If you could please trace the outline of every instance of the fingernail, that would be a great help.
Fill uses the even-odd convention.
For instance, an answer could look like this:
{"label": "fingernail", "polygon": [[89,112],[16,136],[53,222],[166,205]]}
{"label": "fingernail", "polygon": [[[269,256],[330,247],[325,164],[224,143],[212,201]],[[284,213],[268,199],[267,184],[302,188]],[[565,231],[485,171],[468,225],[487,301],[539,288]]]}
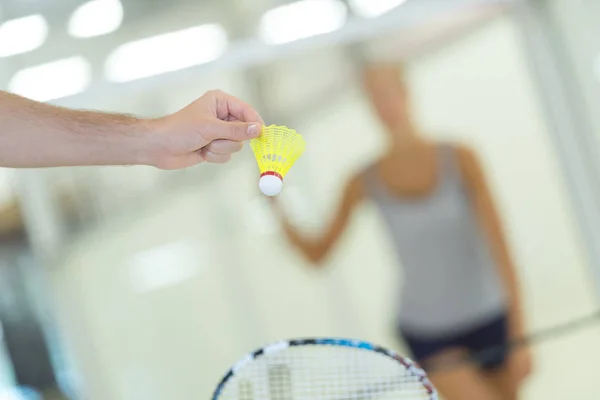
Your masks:
{"label": "fingernail", "polygon": [[260,132],[260,126],[257,124],[250,124],[247,131],[247,135],[250,137],[255,137],[259,136]]}

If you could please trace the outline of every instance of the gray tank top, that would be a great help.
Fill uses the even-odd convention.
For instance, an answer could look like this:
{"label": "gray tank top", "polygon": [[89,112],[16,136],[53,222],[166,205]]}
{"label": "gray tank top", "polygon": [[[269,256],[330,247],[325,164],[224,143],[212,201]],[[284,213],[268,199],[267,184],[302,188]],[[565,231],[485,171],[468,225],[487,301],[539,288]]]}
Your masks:
{"label": "gray tank top", "polygon": [[365,175],[368,193],[378,206],[391,232],[394,245],[404,270],[403,285],[399,292],[398,322],[404,331],[425,336],[438,336],[463,331],[496,316],[505,309],[505,297],[489,246],[479,226],[462,180],[455,148],[442,144],[439,148],[439,180],[434,192],[428,196],[413,199],[403,198],[390,193],[381,179],[375,166],[370,168]]}

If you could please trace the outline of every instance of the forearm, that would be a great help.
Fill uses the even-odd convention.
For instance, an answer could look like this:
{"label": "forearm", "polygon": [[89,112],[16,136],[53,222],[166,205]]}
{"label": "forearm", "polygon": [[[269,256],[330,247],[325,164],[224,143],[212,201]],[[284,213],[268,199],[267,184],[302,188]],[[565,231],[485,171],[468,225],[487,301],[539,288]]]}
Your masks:
{"label": "forearm", "polygon": [[498,268],[499,276],[504,287],[508,303],[508,314],[510,334],[513,338],[521,337],[525,331],[523,309],[517,272],[504,233],[500,218],[496,210],[492,195],[489,189],[481,166],[474,153],[466,147],[459,148],[459,154],[462,173],[466,182],[475,205],[476,213],[487,240],[491,248],[493,258]]}
{"label": "forearm", "polygon": [[319,264],[328,254],[338,241],[344,232],[351,216],[355,208],[363,197],[362,177],[355,177],[348,184],[342,198],[342,201],[334,218],[329,227],[324,230],[322,234],[315,238],[307,238],[300,234],[289,222],[285,215],[275,202],[275,212],[282,224],[283,228],[291,243],[297,247],[313,264]]}
{"label": "forearm", "polygon": [[510,263],[505,264],[503,268],[504,269],[503,280],[508,302],[508,309],[509,327],[512,338],[520,338],[525,335],[525,321],[523,309],[522,298],[518,281],[516,274],[516,270],[513,264],[509,262]]}
{"label": "forearm", "polygon": [[156,128],[151,121],[123,115],[86,111],[77,111],[40,103],[15,95],[0,91],[0,167],[40,167],[63,166],[150,164],[150,152],[151,141],[148,136]]}
{"label": "forearm", "polygon": [[497,218],[492,218],[496,223],[491,223],[488,229],[492,240],[492,248],[495,260],[499,270],[499,274],[507,299],[509,325],[510,333],[513,338],[521,338],[525,333],[525,324],[521,292],[518,277],[517,270],[500,227]]}
{"label": "forearm", "polygon": [[314,263],[320,262],[325,256],[327,252],[321,241],[317,240],[312,240],[300,234],[295,228],[291,226],[286,219],[282,223],[286,235],[291,243],[307,258]]}

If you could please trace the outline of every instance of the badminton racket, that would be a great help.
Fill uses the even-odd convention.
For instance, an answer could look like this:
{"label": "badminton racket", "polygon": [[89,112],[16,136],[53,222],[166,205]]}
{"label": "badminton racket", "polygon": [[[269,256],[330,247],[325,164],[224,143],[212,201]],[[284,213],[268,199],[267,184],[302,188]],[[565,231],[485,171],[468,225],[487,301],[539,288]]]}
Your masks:
{"label": "badminton racket", "polygon": [[330,338],[301,339],[277,342],[257,350],[242,359],[230,369],[218,385],[211,400],[384,400],[388,399],[421,400],[438,400],[437,392],[422,369],[410,359],[401,356],[390,350],[363,341]]}
{"label": "badminton racket", "polygon": [[453,360],[433,363],[427,366],[428,373],[442,370],[455,368],[465,363],[475,362],[484,363],[495,359],[499,353],[511,352],[523,346],[532,346],[552,339],[569,335],[587,327],[592,326],[600,322],[600,310],[596,311],[583,317],[545,329],[535,332],[517,340],[513,340],[501,345],[489,347],[469,355]]}

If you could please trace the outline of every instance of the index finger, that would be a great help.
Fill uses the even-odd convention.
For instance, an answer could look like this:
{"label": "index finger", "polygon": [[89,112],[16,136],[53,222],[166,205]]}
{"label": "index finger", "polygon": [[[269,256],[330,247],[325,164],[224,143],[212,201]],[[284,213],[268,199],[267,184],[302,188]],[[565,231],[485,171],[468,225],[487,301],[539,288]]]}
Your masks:
{"label": "index finger", "polygon": [[252,106],[240,99],[227,93],[220,91],[215,91],[214,95],[216,107],[216,117],[222,120],[231,120],[232,118],[238,121],[245,122],[258,122],[262,125],[264,125],[264,121],[257,111]]}

